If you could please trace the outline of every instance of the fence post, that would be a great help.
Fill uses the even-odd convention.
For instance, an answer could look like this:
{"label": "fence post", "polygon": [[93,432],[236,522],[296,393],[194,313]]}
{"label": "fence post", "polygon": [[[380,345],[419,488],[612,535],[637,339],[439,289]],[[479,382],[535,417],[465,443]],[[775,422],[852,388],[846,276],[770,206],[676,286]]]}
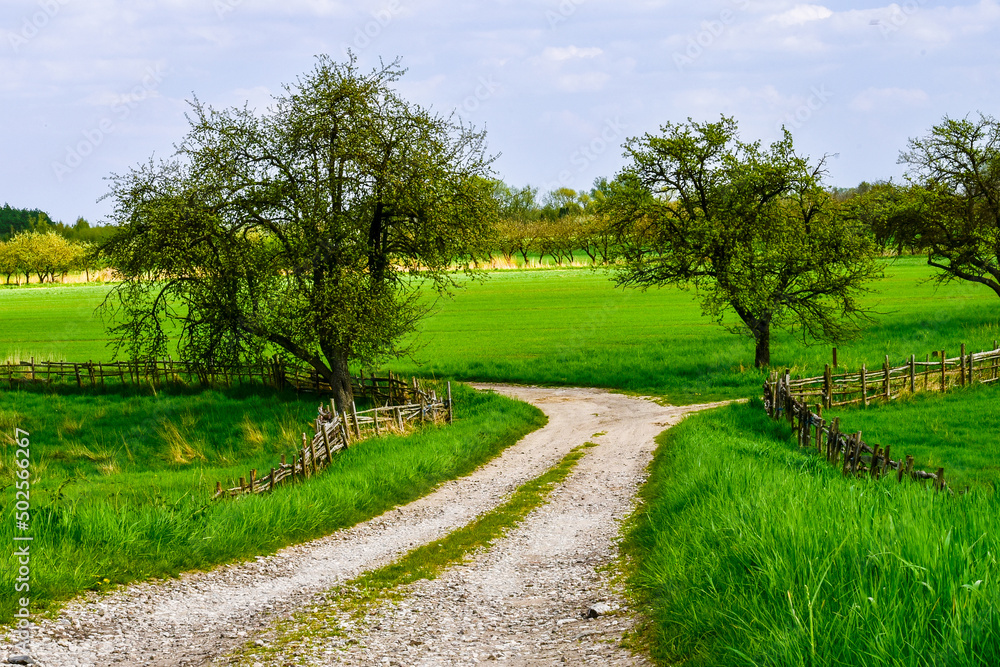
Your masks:
{"label": "fence post", "polygon": [[961,343],[960,362],[960,384],[963,388],[967,383],[966,370],[966,347],[965,343]]}
{"label": "fence post", "polygon": [[302,453],[303,473],[303,477],[312,476],[307,473],[311,472],[310,468],[306,461],[306,459],[308,452],[308,442],[306,433],[302,432]]}
{"label": "fence post", "polygon": [[946,382],[946,357],[945,350],[940,350],[941,358],[941,391],[945,392],[947,387]]}
{"label": "fence post", "polygon": [[318,429],[322,435],[322,439],[326,452],[326,456],[328,461],[332,460],[332,448],[329,439],[329,435],[326,428],[326,424],[318,421],[317,422]]}
{"label": "fence post", "polygon": [[944,489],[946,485],[944,479],[944,467],[938,469],[936,478],[935,482],[935,486],[936,490],[940,491]]}
{"label": "fence post", "polygon": [[844,458],[842,468],[842,475],[846,477],[848,473],[853,443],[853,436],[848,436],[844,452]]}
{"label": "fence post", "polygon": [[447,399],[448,403],[447,408],[448,423],[453,425],[454,417],[451,383],[450,384],[450,380],[447,384]]}
{"label": "fence post", "polygon": [[823,403],[825,407],[831,407],[832,401],[832,383],[831,368],[829,364],[826,364],[824,369],[823,388]]}
{"label": "fence post", "polygon": [[398,405],[395,409],[395,415],[398,426],[400,433],[403,433],[405,430],[403,418],[401,409]]}
{"label": "fence post", "polygon": [[852,474],[856,474],[860,460],[862,444],[862,434],[860,430],[854,436],[854,453],[852,458],[851,471]]}
{"label": "fence post", "polygon": [[889,356],[885,355],[883,368],[884,374],[884,397],[887,402],[891,399],[890,374],[890,369]]}
{"label": "fence post", "polygon": [[346,410],[340,412],[340,418],[344,441],[345,446],[349,445],[350,439],[350,430],[348,426],[347,427],[348,422]]}
{"label": "fence post", "polygon": [[360,440],[361,436],[360,427],[359,423],[356,409],[355,402],[352,400],[351,406],[352,410],[352,416],[355,434],[356,438]]}
{"label": "fence post", "polygon": [[867,384],[867,372],[866,365],[862,363],[861,374],[862,402],[864,407],[868,407]]}
{"label": "fence post", "polygon": [[910,361],[909,376],[910,374],[910,390],[911,394],[915,393],[915,354],[911,354]]}

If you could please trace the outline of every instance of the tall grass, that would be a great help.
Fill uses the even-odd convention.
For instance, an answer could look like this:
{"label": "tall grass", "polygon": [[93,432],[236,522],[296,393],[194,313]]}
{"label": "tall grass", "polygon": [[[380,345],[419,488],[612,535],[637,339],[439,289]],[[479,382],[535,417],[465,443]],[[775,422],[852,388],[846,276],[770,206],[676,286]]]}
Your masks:
{"label": "tall grass", "polygon": [[[165,460],[113,474],[59,474],[59,465],[43,458],[32,467],[40,474],[32,489],[32,604],[36,610],[89,589],[98,589],[152,577],[170,576],[187,569],[204,568],[232,560],[262,554],[351,525],[425,494],[440,482],[467,473],[546,421],[538,409],[491,393],[485,395],[460,386],[454,391],[458,418],[452,427],[428,427],[409,437],[394,436],[371,439],[342,452],[322,475],[300,484],[281,487],[271,494],[221,501],[210,501],[215,481],[245,475],[251,465],[263,470],[274,463],[274,454],[263,452],[226,465],[208,444],[206,434],[175,443],[188,464],[181,465],[167,443]],[[9,621],[13,612],[15,564],[9,550],[0,555],[0,622]],[[13,545],[13,488],[4,489],[0,540]],[[53,433],[32,427],[32,447],[42,446]],[[101,458],[95,447],[77,451],[79,459]],[[210,464],[186,451],[185,446],[201,452]],[[117,461],[129,465],[116,448]],[[233,427],[246,421],[239,414]]]}
{"label": "tall grass", "polygon": [[787,425],[767,419],[758,400],[692,416],[660,437],[650,479],[643,491],[645,505],[633,522],[626,545],[637,561],[630,582],[649,609],[651,620],[643,636],[659,664],[788,666],[867,665],[1000,665],[1000,565],[1000,500],[990,487],[953,498],[913,483],[898,484],[893,480],[846,479],[819,457],[798,451]]}

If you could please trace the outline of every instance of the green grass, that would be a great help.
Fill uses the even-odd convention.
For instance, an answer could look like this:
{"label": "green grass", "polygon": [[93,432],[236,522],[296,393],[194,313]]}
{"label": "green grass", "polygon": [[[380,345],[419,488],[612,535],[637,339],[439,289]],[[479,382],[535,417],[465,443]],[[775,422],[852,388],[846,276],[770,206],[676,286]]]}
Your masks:
{"label": "green grass", "polygon": [[898,484],[893,480],[847,479],[816,455],[799,451],[786,424],[768,419],[759,400],[692,416],[660,437],[642,510],[635,516],[625,545],[636,563],[629,582],[649,612],[650,622],[641,637],[659,664],[767,666],[993,665],[1000,663],[1000,565],[1000,501],[992,487],[978,487],[968,494],[951,498],[915,483]]}
{"label": "green grass", "polygon": [[966,389],[956,389],[946,393],[920,393],[886,403],[873,403],[870,407],[835,410],[824,416],[840,416],[842,430],[853,433],[861,430],[865,442],[892,446],[891,455],[894,459],[914,455],[916,467],[933,472],[939,467],[945,467],[946,478],[954,489],[971,484],[998,484],[1000,480],[1000,386],[980,385]]}
{"label": "green grass", "polygon": [[401,600],[406,596],[404,588],[418,581],[435,579],[448,568],[467,561],[475,552],[487,548],[519,524],[534,510],[546,502],[552,491],[567,478],[592,442],[573,449],[548,471],[518,487],[507,501],[444,537],[416,548],[390,564],[367,572],[332,590],[327,597],[331,602],[280,621],[273,630],[266,647],[246,646],[239,651],[237,664],[243,665],[288,655],[290,651],[298,655],[318,644],[327,645],[331,635],[343,634],[335,617],[340,611],[349,614],[355,622],[360,621],[376,607],[387,602]]}
{"label": "green grass", "polygon": [[[498,271],[457,291],[453,299],[440,299],[433,315],[421,323],[413,360],[392,361],[391,368],[400,373],[461,379],[565,385],[597,386],[660,395],[677,404],[756,395],[765,374],[752,370],[753,350],[750,340],[729,333],[702,314],[695,293],[672,288],[641,290],[615,288],[607,273],[585,269],[550,269],[534,271]],[[963,341],[975,349],[989,347],[1000,335],[1000,301],[985,288],[964,282],[939,287],[926,280],[931,274],[922,259],[909,257],[887,264],[887,275],[864,301],[880,313],[860,340],[839,344],[839,364],[852,368],[864,363],[881,365],[885,353],[900,361],[911,353],[922,354],[938,349],[956,350]],[[6,324],[0,332],[0,359],[7,355],[104,360],[110,359],[100,324],[91,314],[108,287],[92,286],[0,291],[0,316]],[[778,333],[772,344],[774,366],[818,375],[830,357],[830,345],[806,345],[793,335]]]}
{"label": "green grass", "polygon": [[[213,394],[149,399],[149,404],[125,396],[47,395],[61,411],[48,418],[33,392],[1,392],[5,429],[13,424],[31,432],[33,464],[32,505],[32,604],[35,612],[84,591],[162,576],[266,553],[349,526],[425,494],[442,481],[466,474],[546,421],[538,409],[491,393],[478,393],[462,386],[455,388],[456,423],[447,427],[428,427],[409,437],[390,436],[368,440],[339,455],[325,473],[305,483],[280,488],[272,494],[211,502],[214,483],[246,474],[251,465],[263,470],[273,465],[283,445],[263,445],[242,453],[237,444],[249,413],[259,431],[279,430],[298,403],[282,406],[244,396],[222,397]],[[182,421],[188,413],[196,416],[186,438],[198,442],[204,457],[182,465],[163,454],[167,441],[157,441],[156,426],[161,418]],[[11,619],[16,568],[9,549],[0,559],[0,623]],[[13,544],[13,487],[4,488],[0,540]],[[69,444],[63,419],[83,423],[73,427],[81,445]],[[128,448],[121,444],[122,421],[130,416],[137,427],[124,433]],[[99,467],[111,456],[121,469],[108,472]],[[4,442],[5,467],[9,468],[11,443]],[[315,415],[313,401],[303,401],[310,407],[300,419]],[[85,402],[96,403],[89,414]],[[265,421],[269,410],[274,421]]]}

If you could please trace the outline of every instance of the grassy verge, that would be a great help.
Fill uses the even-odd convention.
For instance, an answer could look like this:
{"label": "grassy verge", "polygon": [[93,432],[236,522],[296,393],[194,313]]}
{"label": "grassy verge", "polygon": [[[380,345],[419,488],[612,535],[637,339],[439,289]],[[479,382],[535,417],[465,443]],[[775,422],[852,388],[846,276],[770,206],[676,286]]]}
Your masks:
{"label": "grassy verge", "polygon": [[[425,494],[440,482],[469,472],[545,422],[544,414],[532,407],[497,395],[456,386],[455,398],[458,418],[452,427],[429,427],[412,436],[370,439],[339,456],[326,473],[303,484],[281,488],[272,494],[220,502],[209,501],[215,480],[245,474],[250,460],[213,468],[209,461],[178,467],[154,463],[146,469],[68,477],[58,474],[58,465],[44,458],[44,442],[56,439],[57,433],[31,426],[32,445],[42,452],[32,490],[32,606],[37,611],[81,592],[153,577],[170,576],[184,570],[209,567],[232,560],[262,554],[351,525]],[[14,558],[9,552],[0,557],[0,622],[9,621],[13,610]],[[13,487],[4,490],[0,539],[13,544]],[[259,468],[273,464],[273,454],[261,454]]]}
{"label": "grassy verge", "polygon": [[1000,500],[990,487],[956,497],[936,493],[917,484],[844,478],[815,455],[799,453],[785,424],[770,421],[756,401],[695,415],[663,435],[644,492],[644,508],[635,518],[626,545],[636,558],[630,584],[649,609],[650,620],[643,637],[659,664],[712,665],[987,665],[1000,663],[1000,565]]}
{"label": "grassy verge", "polygon": [[300,653],[328,643],[330,637],[344,635],[337,618],[344,612],[355,622],[360,621],[376,606],[406,597],[403,588],[418,581],[434,579],[448,568],[466,561],[474,552],[487,547],[504,536],[530,513],[545,502],[554,488],[567,478],[592,442],[572,449],[561,461],[544,473],[520,486],[507,501],[443,538],[418,547],[390,564],[363,574],[330,592],[327,602],[283,620],[274,627],[272,641],[264,647],[248,646],[242,648],[234,665],[249,665],[262,660],[274,660],[293,650]]}

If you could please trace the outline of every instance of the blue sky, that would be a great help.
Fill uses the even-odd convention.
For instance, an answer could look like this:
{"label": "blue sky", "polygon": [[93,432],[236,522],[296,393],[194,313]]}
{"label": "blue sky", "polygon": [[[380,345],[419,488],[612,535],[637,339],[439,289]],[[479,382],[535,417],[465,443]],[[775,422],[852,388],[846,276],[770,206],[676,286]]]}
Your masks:
{"label": "blue sky", "polygon": [[783,123],[792,130],[798,150],[814,157],[830,153],[828,184],[844,186],[903,174],[896,157],[908,138],[922,135],[945,115],[961,116],[978,111],[996,115],[1000,98],[1000,5],[997,1],[937,3],[930,0],[806,3],[771,0],[721,0],[699,3],[646,0],[497,0],[486,2],[418,0],[45,0],[4,0],[0,9],[0,156],[0,200],[22,207],[37,207],[68,223],[81,215],[96,223],[106,215],[109,202],[97,202],[107,188],[103,177],[154,157],[168,157],[187,128],[184,114],[193,95],[217,107],[247,104],[263,111],[283,83],[310,69],[318,52],[340,57],[351,47],[365,67],[400,56],[408,71],[399,88],[407,99],[443,112],[455,110],[466,120],[486,128],[498,175],[511,184],[586,189],[597,176],[612,176],[623,164],[620,145],[625,138],[656,130],[665,121],[714,120],[721,114],[736,116],[744,139],[775,140]]}

